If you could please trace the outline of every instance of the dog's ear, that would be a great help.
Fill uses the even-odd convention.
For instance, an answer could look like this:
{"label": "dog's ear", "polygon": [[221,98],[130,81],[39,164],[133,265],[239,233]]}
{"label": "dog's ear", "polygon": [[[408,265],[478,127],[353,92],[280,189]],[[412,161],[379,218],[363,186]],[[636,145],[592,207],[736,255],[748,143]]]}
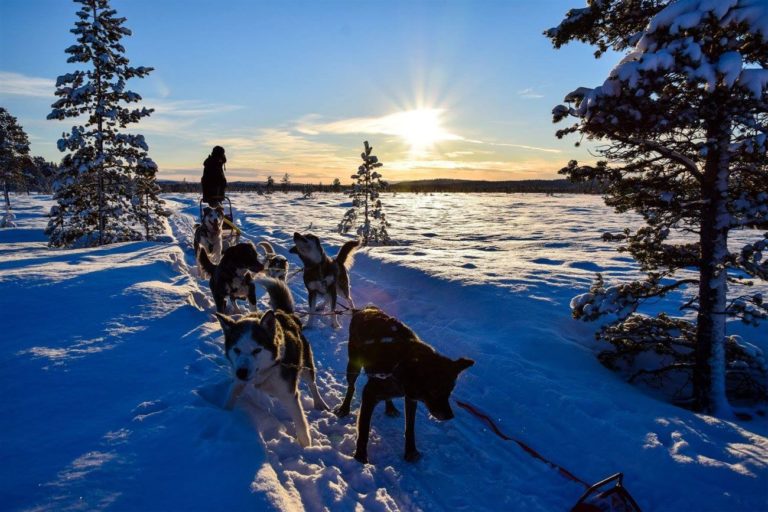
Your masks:
{"label": "dog's ear", "polygon": [[218,312],[214,314],[219,321],[222,328],[226,336],[230,333],[232,328],[236,322],[230,317],[224,314]]}
{"label": "dog's ear", "polygon": [[457,373],[459,373],[474,365],[474,361],[470,359],[466,358],[461,358],[453,362],[457,370]]}
{"label": "dog's ear", "polygon": [[290,248],[288,252],[294,254],[298,254],[298,250],[296,246],[294,246]]}
{"label": "dog's ear", "polygon": [[275,333],[276,329],[276,319],[275,315],[273,311],[270,310],[263,314],[260,322],[260,326],[271,336],[273,337]]}

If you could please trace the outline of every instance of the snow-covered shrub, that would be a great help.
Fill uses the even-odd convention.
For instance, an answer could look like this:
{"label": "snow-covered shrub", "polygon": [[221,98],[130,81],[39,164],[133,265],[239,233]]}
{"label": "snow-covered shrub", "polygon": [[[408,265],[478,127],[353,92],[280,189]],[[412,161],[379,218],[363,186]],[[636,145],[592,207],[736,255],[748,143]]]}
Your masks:
{"label": "snow-covered shrub", "polygon": [[348,209],[338,226],[339,233],[346,233],[355,227],[357,234],[361,237],[363,245],[385,245],[393,243],[386,229],[391,225],[387,221],[380,197],[380,191],[386,187],[387,183],[382,180],[382,175],[376,170],[383,165],[376,156],[371,154],[373,149],[366,140],[364,146],[364,152],[360,154],[363,162],[358,169],[357,173],[351,176],[353,183],[348,195],[352,198],[352,207]]}
{"label": "snow-covered shrub", "polygon": [[[643,2],[616,0],[589,0],[585,8],[570,10],[560,25],[545,32],[556,48],[575,40],[597,45],[596,57],[612,49],[626,54],[601,84],[595,87],[579,87],[565,97],[566,104],[553,108],[554,122],[570,119],[575,122],[556,133],[559,138],[574,132],[597,143],[595,150],[605,160],[586,166],[573,161],[560,171],[574,181],[597,181],[605,191],[605,202],[620,212],[636,211],[647,224],[637,231],[603,237],[623,244],[620,250],[631,254],[648,274],[646,280],[607,288],[599,277],[590,292],[573,299],[573,316],[589,321],[608,314],[619,314],[616,320],[597,335],[615,345],[617,359],[638,358],[641,352],[658,346],[658,339],[676,339],[694,353],[667,351],[663,353],[677,362],[657,361],[659,376],[672,364],[688,372],[693,385],[685,387],[692,407],[698,411],[729,414],[727,396],[734,396],[732,368],[742,363],[755,366],[749,352],[736,350],[726,331],[726,318],[735,317],[751,323],[767,317],[762,297],[754,295],[728,300],[729,282],[744,282],[743,277],[767,279],[768,268],[761,255],[768,242],[768,234],[736,254],[728,250],[728,236],[731,229],[768,229],[768,68],[768,3],[762,0],[658,0]],[[666,297],[672,290],[686,294],[681,309],[695,311],[695,322],[664,315],[650,318],[633,314],[646,299]],[[750,387],[752,400],[766,400],[764,380]],[[680,277],[683,270],[694,270],[695,277]],[[608,362],[615,356],[602,355],[601,359]],[[743,385],[738,394],[744,399]]]}

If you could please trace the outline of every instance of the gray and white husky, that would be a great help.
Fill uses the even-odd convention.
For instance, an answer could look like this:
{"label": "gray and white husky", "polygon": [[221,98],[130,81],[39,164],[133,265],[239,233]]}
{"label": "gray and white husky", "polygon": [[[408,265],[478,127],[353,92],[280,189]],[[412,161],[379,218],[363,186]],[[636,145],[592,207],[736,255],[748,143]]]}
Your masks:
{"label": "gray and white husky", "polygon": [[298,383],[300,376],[307,381],[317,410],[329,410],[319,393],[315,382],[316,376],[314,360],[310,344],[303,334],[300,320],[294,313],[294,302],[290,291],[283,281],[268,278],[257,278],[255,282],[265,287],[269,293],[272,309],[262,313],[255,313],[236,320],[224,314],[216,313],[225,336],[225,354],[232,366],[234,377],[226,406],[231,409],[242,392],[250,387],[257,388],[277,399],[289,414],[295,426],[297,440],[304,447],[311,446],[308,424],[299,398]]}

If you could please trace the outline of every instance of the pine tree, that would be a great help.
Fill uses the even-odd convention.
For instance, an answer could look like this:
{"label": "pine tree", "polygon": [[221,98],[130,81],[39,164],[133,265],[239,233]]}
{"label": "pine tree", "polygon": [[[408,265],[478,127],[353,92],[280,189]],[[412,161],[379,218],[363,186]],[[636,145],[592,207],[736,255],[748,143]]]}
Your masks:
{"label": "pine tree", "polygon": [[268,194],[272,194],[274,190],[275,183],[273,178],[272,176],[268,176],[265,187],[265,193]]}
{"label": "pine tree", "polygon": [[[590,292],[574,298],[571,304],[575,318],[592,320],[607,314],[617,314],[619,319],[603,328],[597,335],[615,345],[616,351],[601,353],[601,359],[611,366],[652,350],[662,358],[659,368],[637,370],[632,378],[678,376],[678,383],[693,380],[687,388],[687,404],[699,411],[726,415],[730,413],[728,399],[765,399],[767,370],[758,349],[735,336],[726,336],[726,317],[735,317],[751,324],[768,317],[768,308],[759,293],[746,293],[728,302],[728,284],[748,284],[744,278],[768,279],[768,259],[761,258],[768,246],[768,233],[734,253],[727,246],[730,230],[746,228],[768,230],[767,90],[768,82],[768,4],[751,0],[712,1],[704,0],[590,0],[586,8],[569,11],[563,23],[545,33],[557,48],[573,39],[597,45],[597,57],[610,48],[627,53],[600,87],[575,89],[553,112],[555,123],[572,117],[576,123],[556,132],[559,138],[574,132],[600,143],[595,150],[604,159],[594,166],[581,166],[573,160],[561,172],[574,181],[598,180],[605,188],[605,201],[619,212],[635,211],[641,215],[646,226],[606,238],[623,241],[621,250],[631,254],[647,274],[646,280],[607,287],[599,275]],[[666,296],[674,291],[687,295],[681,309],[695,311],[695,319],[677,318],[663,313],[653,318],[636,312],[645,300]]]}
{"label": "pine tree", "polygon": [[283,192],[287,194],[290,184],[290,178],[288,173],[285,173],[282,179],[281,180],[281,187]]}
{"label": "pine tree", "polygon": [[131,35],[131,31],[124,27],[125,18],[116,17],[116,11],[110,8],[108,0],[73,0],[80,5],[74,30],[78,42],[65,50],[70,56],[66,62],[82,64],[87,67],[58,77],[56,94],[59,98],[52,106],[48,119],[61,120],[86,116],[85,125],[75,126],[58,141],[59,151],[71,151],[64,157],[54,188],[58,205],[52,208],[47,232],[52,246],[84,246],[150,238],[162,232],[164,212],[155,182],[157,167],[148,155],[148,147],[142,135],[127,132],[126,128],[152,113],[152,109],[133,107],[142,100],[139,95],[126,89],[126,82],[132,78],[144,78],[153,68],[131,66],[120,41],[125,36]]}
{"label": "pine tree", "polygon": [[333,181],[332,186],[332,191],[335,192],[339,192],[343,189],[342,188],[341,182],[339,178],[335,178]]}
{"label": "pine tree", "polygon": [[[356,174],[351,176],[353,184],[349,194],[353,202],[352,207],[348,209],[338,226],[338,232],[345,233],[357,225],[356,230],[364,245],[376,244],[380,246],[393,243],[386,229],[391,225],[387,222],[380,198],[380,191],[386,187],[387,183],[382,180],[382,175],[376,170],[383,165],[376,156],[371,154],[373,149],[366,140],[364,146],[364,152],[360,154],[363,161]],[[358,220],[362,210],[362,219]]]}
{"label": "pine tree", "polygon": [[22,127],[18,124],[17,119],[4,108],[0,107],[0,180],[2,180],[5,206],[5,211],[0,222],[0,227],[13,227],[14,216],[11,211],[10,188],[19,188],[25,180],[24,168],[32,163],[29,157],[29,142],[28,137]]}

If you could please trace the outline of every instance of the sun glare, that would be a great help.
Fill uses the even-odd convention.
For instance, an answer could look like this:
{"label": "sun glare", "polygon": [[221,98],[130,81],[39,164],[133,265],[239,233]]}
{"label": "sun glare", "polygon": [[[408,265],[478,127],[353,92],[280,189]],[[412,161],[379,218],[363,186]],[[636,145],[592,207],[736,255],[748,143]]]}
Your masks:
{"label": "sun glare", "polygon": [[443,126],[442,116],[445,110],[439,109],[428,109],[424,108],[400,112],[390,116],[391,132],[404,140],[410,147],[411,154],[415,156],[427,154],[437,142],[448,140],[456,140],[461,138],[456,135],[449,133]]}

